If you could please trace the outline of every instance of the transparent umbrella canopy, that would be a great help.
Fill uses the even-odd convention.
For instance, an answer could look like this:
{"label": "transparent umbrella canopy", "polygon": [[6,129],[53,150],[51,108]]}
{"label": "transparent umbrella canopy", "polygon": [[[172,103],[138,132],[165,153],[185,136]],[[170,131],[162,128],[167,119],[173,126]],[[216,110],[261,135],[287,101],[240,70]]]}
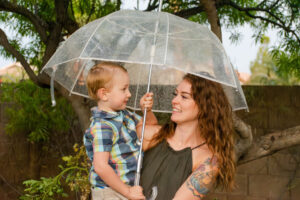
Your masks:
{"label": "transparent umbrella canopy", "polygon": [[[91,67],[96,64],[103,61],[108,61],[121,63],[129,72],[130,80],[130,89],[132,96],[128,103],[128,107],[134,110],[139,110],[139,100],[144,93],[149,89],[154,93],[154,101],[153,110],[157,112],[167,112],[171,111],[171,104],[172,94],[177,84],[181,81],[184,74],[189,73],[220,83],[223,87],[226,94],[232,106],[233,110],[248,109],[244,95],[238,79],[219,39],[205,26],[195,23],[165,12],[146,12],[127,10],[120,10],[104,17],[93,21],[82,27],[70,36],[57,50],[45,66],[43,70],[72,94],[88,97],[88,93],[85,84],[85,79],[88,72]],[[148,78],[150,72],[151,82]]]}

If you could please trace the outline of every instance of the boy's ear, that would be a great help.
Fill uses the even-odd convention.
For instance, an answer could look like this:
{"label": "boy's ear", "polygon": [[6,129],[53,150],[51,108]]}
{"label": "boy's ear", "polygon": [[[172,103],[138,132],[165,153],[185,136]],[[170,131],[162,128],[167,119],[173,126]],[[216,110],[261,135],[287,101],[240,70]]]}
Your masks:
{"label": "boy's ear", "polygon": [[99,88],[97,91],[97,96],[99,100],[106,101],[108,100],[107,93],[108,92],[106,88]]}

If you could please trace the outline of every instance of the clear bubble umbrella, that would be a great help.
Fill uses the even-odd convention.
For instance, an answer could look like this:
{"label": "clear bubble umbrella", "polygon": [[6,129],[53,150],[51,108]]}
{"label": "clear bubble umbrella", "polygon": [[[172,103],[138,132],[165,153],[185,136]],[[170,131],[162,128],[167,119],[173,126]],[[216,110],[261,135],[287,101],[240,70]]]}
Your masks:
{"label": "clear bubble umbrella", "polygon": [[[166,112],[171,111],[171,105],[167,100],[171,100],[172,87],[178,84],[184,73],[190,73],[222,84],[232,106],[233,110],[247,109],[247,104],[238,80],[228,57],[225,52],[223,47],[218,38],[205,26],[195,23],[165,12],[146,12],[126,10],[118,11],[89,23],[78,30],[74,33],[61,45],[42,70],[49,74],[56,81],[66,88],[70,93],[88,97],[87,89],[84,81],[88,71],[95,63],[105,61],[122,62],[129,72],[132,88],[132,97],[127,106],[133,109],[137,109],[139,98],[147,91],[148,78],[150,71],[150,67],[152,66],[151,90],[155,93],[157,98],[152,109],[159,112]],[[164,97],[164,101],[159,97],[160,93]],[[161,86],[169,86],[161,90]]]}
{"label": "clear bubble umbrella", "polygon": [[[181,81],[184,74],[189,73],[222,84],[233,110],[248,109],[244,95],[238,79],[219,39],[205,26],[192,22],[171,14],[163,12],[146,12],[127,10],[122,10],[113,13],[102,18],[92,21],[75,32],[61,45],[50,59],[42,70],[52,77],[52,84],[54,80],[64,87],[72,94],[80,95],[88,98],[88,93],[85,84],[85,78],[90,68],[97,63],[104,61],[118,62],[123,64],[129,73],[130,79],[130,89],[132,96],[128,103],[128,107],[134,110],[139,110],[139,99],[149,90],[155,94],[154,99],[153,111],[160,112],[169,112],[172,110],[171,105],[172,94],[177,84]],[[141,162],[139,158],[138,176],[140,172]]]}

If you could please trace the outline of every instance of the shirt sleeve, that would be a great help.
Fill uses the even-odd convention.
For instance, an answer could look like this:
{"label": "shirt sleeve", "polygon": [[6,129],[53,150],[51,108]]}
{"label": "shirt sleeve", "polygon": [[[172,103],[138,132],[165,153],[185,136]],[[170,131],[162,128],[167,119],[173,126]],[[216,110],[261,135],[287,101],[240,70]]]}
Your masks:
{"label": "shirt sleeve", "polygon": [[109,152],[112,150],[113,140],[113,129],[109,123],[102,122],[98,122],[92,127],[91,128],[91,133],[94,137],[93,142],[93,151],[96,152]]}
{"label": "shirt sleeve", "polygon": [[136,126],[138,123],[139,123],[142,118],[142,117],[135,113],[128,111],[132,118]]}

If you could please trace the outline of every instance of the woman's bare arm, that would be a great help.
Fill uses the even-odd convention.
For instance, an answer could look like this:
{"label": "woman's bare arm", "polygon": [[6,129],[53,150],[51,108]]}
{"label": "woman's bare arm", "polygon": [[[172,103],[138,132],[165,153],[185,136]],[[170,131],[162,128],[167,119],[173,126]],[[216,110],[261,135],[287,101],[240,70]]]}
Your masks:
{"label": "woman's bare arm", "polygon": [[[150,144],[151,141],[155,134],[160,130],[161,126],[159,125],[146,125],[145,127],[144,136],[143,147],[143,151],[145,151],[151,147]],[[137,129],[137,133],[140,135],[142,131],[142,124],[138,124],[136,128]]]}
{"label": "woman's bare arm", "polygon": [[172,199],[175,200],[183,200],[187,199],[192,200],[198,200],[204,198],[204,197],[212,187],[213,186],[213,182],[218,171],[216,159],[211,160],[210,156],[193,172],[179,189],[176,193],[174,198]]}

